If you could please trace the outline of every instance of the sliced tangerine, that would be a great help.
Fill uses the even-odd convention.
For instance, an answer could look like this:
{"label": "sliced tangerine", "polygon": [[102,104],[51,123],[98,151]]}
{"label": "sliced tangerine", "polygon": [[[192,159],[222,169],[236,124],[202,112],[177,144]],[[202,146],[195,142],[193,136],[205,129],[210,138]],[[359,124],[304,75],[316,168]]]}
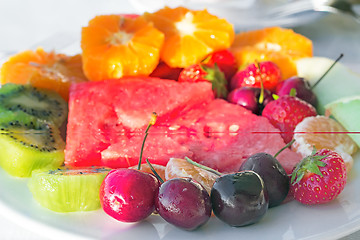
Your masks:
{"label": "sliced tangerine", "polygon": [[164,45],[161,51],[161,58],[168,66],[175,68],[177,67],[182,68],[201,62],[207,55],[215,51],[230,47],[233,41],[235,33],[232,25],[224,19],[221,19],[207,12],[207,10],[192,10],[182,7],[172,8],[166,7],[154,13],[145,13],[144,16],[147,20],[153,22],[155,27],[157,28],[165,34],[165,40]]}
{"label": "sliced tangerine", "polygon": [[148,75],[155,69],[159,61],[160,47],[161,49],[165,36],[150,23],[146,22],[142,16],[136,18],[119,15],[102,15],[91,19],[87,27],[83,27],[82,32],[81,45],[83,53],[83,67],[85,75],[91,80],[96,81],[115,78],[120,78],[123,76]]}
{"label": "sliced tangerine", "polygon": [[42,48],[39,48],[34,51],[30,50],[21,52],[9,58],[9,60],[3,64],[0,73],[0,81],[2,85],[9,82],[19,84],[30,84],[35,87],[57,91],[65,100],[68,100],[69,88],[72,83],[87,81],[82,69],[82,60],[81,55],[69,56],[62,54],[58,54],[53,51],[49,52],[45,52]]}
{"label": "sliced tangerine", "polygon": [[184,177],[189,177],[193,179],[202,185],[207,191],[210,195],[211,189],[215,181],[218,177],[218,175],[193,165],[184,159],[176,158],[171,158],[168,162],[165,168],[165,179],[168,180],[173,178]]}
{"label": "sliced tangerine", "polygon": [[326,148],[335,151],[341,155],[344,159],[348,171],[350,170],[353,164],[353,158],[350,156],[355,153],[359,149],[355,143],[346,133],[347,132],[345,128],[335,120],[328,117],[318,115],[314,117],[308,117],[306,118],[296,126],[295,131],[294,137],[295,141],[292,145],[292,149],[299,153],[304,157],[310,155],[314,147],[317,149],[321,149]]}
{"label": "sliced tangerine", "polygon": [[231,47],[231,49],[235,56],[239,67],[242,68],[247,65],[256,61],[273,61],[280,67],[284,79],[297,75],[296,65],[295,61],[301,58],[307,57],[311,57],[313,53],[312,41],[300,34],[296,33],[290,29],[285,29],[278,27],[270,27],[263,29],[239,33],[235,37],[234,42]]}
{"label": "sliced tangerine", "polygon": [[[165,181],[165,166],[164,166],[157,164],[151,164],[152,166],[161,178]],[[140,171],[153,174],[153,173],[148,164],[146,163],[142,163],[141,166]],[[129,167],[129,169],[134,169],[136,170],[138,166],[137,165]]]}

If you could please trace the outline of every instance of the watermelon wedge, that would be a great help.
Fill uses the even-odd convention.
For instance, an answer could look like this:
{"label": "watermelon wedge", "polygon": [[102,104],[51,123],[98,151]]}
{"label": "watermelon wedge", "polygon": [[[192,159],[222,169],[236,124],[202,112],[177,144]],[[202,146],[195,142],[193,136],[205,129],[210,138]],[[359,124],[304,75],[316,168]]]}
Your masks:
{"label": "watermelon wedge", "polygon": [[[148,159],[153,163],[165,165],[172,156],[182,158],[187,156],[201,163],[225,172],[237,171],[244,160],[253,153],[262,152],[275,153],[285,145],[278,131],[264,118],[253,114],[249,111],[239,106],[214,98],[210,82],[191,83],[145,77],[133,77],[117,80],[109,80],[98,82],[89,82],[76,84],[71,87],[69,106],[69,115],[67,133],[67,144],[65,154],[65,164],[73,166],[105,166],[114,168],[127,167],[136,165],[138,161],[145,130],[153,111],[159,115],[156,124],[151,128],[145,145],[143,157]],[[287,148],[278,158],[286,170],[290,172],[296,163],[300,160],[300,156]]]}

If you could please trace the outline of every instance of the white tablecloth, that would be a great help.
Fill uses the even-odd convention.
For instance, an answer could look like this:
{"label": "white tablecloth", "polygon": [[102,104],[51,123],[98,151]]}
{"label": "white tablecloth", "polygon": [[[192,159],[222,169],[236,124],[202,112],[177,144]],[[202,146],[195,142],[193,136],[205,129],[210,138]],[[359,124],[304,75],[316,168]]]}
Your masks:
{"label": "white tablecloth", "polygon": [[[65,49],[69,52],[79,48],[80,30],[81,26],[85,26],[90,18],[96,15],[114,13],[133,13],[137,11],[127,0],[108,0],[104,1],[92,0],[63,0],[59,1],[39,0],[33,0],[29,1],[21,0],[0,0],[0,54],[11,54],[23,50],[36,47],[40,45],[49,50],[54,49]],[[296,31],[311,37],[314,42],[314,55],[329,57],[334,59],[341,53],[346,54],[342,62],[354,70],[360,73],[360,25],[358,25],[350,18],[343,16],[328,15],[309,26],[297,27]],[[45,239],[39,234],[38,229],[27,230],[26,226],[20,226],[15,222],[11,222],[0,213],[0,239]],[[360,239],[360,231],[344,238],[345,239]]]}

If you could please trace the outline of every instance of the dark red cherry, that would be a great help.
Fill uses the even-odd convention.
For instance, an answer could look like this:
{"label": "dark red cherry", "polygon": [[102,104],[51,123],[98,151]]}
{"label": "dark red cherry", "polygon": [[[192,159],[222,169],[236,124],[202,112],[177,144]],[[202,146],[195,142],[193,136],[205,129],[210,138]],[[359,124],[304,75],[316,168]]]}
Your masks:
{"label": "dark red cherry", "polygon": [[174,178],[163,183],[160,187],[157,198],[155,200],[156,211],[160,214],[160,216],[168,222],[178,227],[188,230],[193,230],[201,226],[207,222],[211,215],[211,203],[209,195],[203,186],[189,178]]}
{"label": "dark red cherry", "polygon": [[296,90],[296,97],[297,97],[309,103],[314,106],[316,106],[317,102],[317,100],[316,96],[311,89],[309,84],[304,78],[296,77],[292,77],[283,81],[278,84],[276,90],[276,94],[279,96],[289,95],[292,88]]}
{"label": "dark red cherry", "polygon": [[241,171],[234,174],[223,175],[216,180],[211,191],[211,200],[213,207],[213,212],[218,218],[231,226],[237,227],[249,225],[260,221],[267,211],[269,200],[265,187],[264,182],[260,176],[253,171]]}
{"label": "dark red cherry", "polygon": [[243,162],[239,170],[240,171],[251,170],[259,174],[263,180],[269,197],[269,208],[274,207],[279,205],[283,202],[287,195],[289,190],[289,178],[286,172],[276,158],[269,154],[265,153],[257,153],[252,155]]}
{"label": "dark red cherry", "polygon": [[264,89],[264,99],[263,103],[259,103],[259,99],[261,90],[260,88],[250,87],[243,87],[235,89],[229,93],[228,98],[227,98],[229,102],[240,105],[256,114],[259,114],[267,103],[273,100],[271,93],[269,90]]}

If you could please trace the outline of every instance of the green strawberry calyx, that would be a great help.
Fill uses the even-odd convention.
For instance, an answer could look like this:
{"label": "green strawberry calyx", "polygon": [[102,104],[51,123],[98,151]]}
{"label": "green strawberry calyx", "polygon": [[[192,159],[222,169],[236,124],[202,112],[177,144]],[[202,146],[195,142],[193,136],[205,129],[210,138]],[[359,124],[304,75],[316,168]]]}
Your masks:
{"label": "green strawberry calyx", "polygon": [[207,66],[202,64],[201,67],[207,74],[204,78],[212,83],[212,89],[215,93],[216,91],[216,96],[220,98],[226,98],[228,94],[227,83],[224,73],[220,70],[217,64],[215,62],[214,66]]}
{"label": "green strawberry calyx", "polygon": [[327,164],[321,160],[327,157],[327,155],[322,156],[316,155],[316,148],[314,147],[312,152],[311,155],[310,155],[306,157],[298,164],[294,170],[291,175],[291,184],[295,184],[300,182],[306,174],[311,173],[313,173],[323,177],[323,175],[320,170],[319,167],[325,167]]}
{"label": "green strawberry calyx", "polygon": [[[293,97],[297,97],[296,96],[297,93],[295,88],[291,88],[290,93],[289,91],[289,96]],[[280,96],[275,94],[272,94],[273,99],[275,100],[279,99]]]}
{"label": "green strawberry calyx", "polygon": [[289,95],[293,97],[296,97],[297,93],[295,88],[291,88]]}

